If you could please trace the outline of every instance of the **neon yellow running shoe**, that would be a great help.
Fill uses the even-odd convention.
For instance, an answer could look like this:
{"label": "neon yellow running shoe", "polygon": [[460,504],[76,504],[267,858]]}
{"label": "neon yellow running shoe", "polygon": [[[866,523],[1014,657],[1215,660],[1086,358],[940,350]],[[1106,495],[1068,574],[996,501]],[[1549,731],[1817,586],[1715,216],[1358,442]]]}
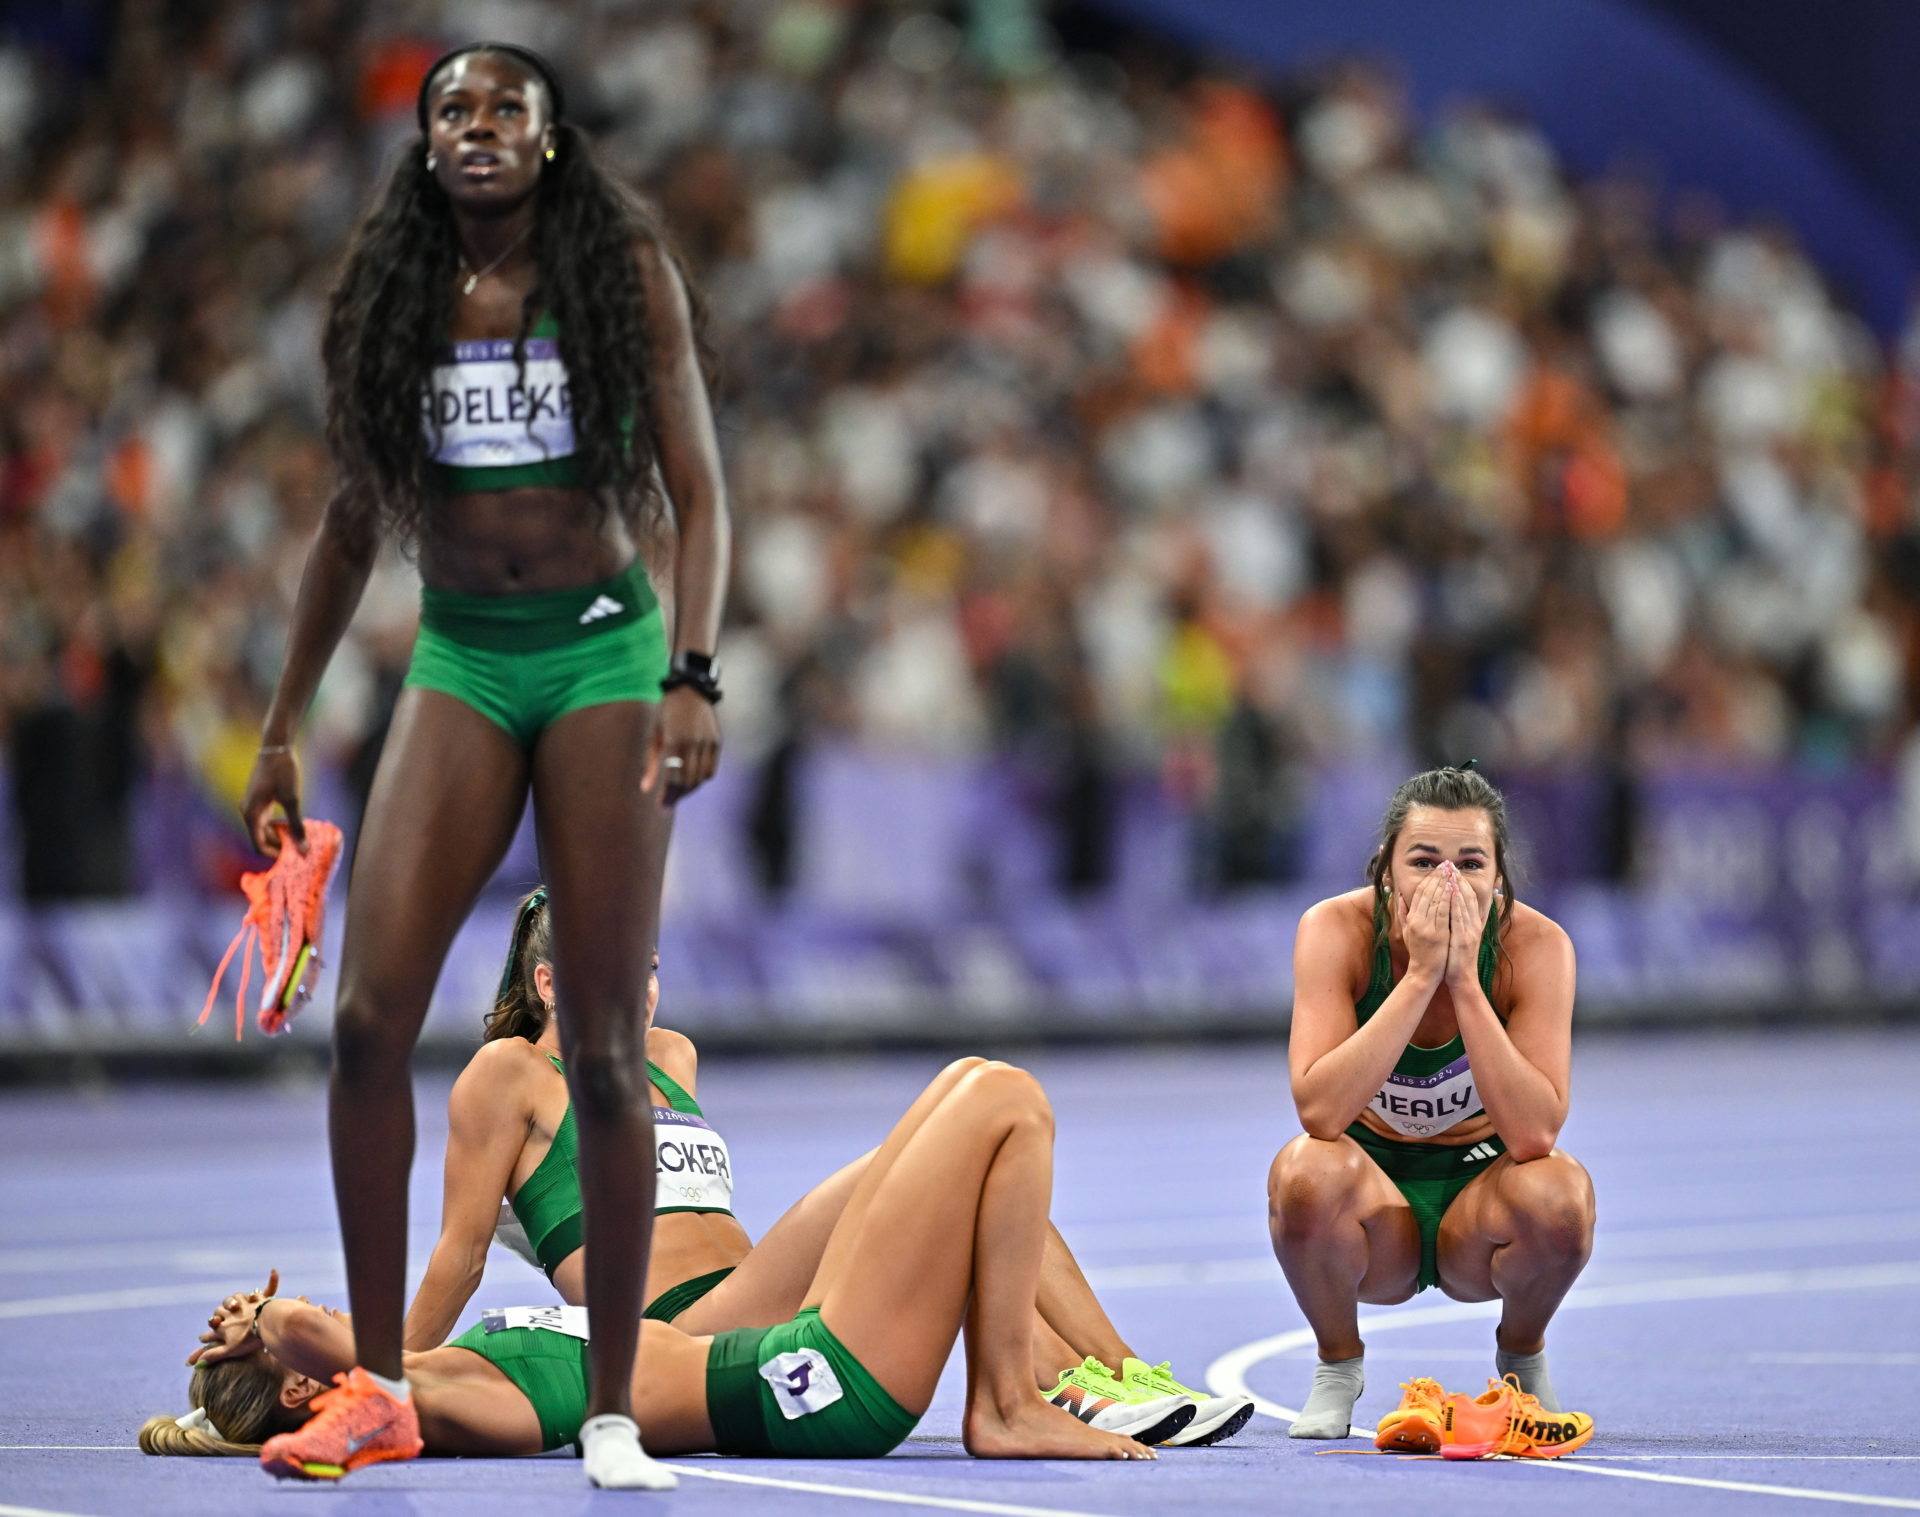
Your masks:
{"label": "neon yellow running shoe", "polygon": [[1200,1447],[1223,1441],[1241,1430],[1253,1415],[1254,1403],[1250,1396],[1213,1396],[1180,1383],[1172,1376],[1168,1360],[1150,1368],[1143,1360],[1129,1357],[1123,1361],[1120,1379],[1130,1397],[1137,1399],[1174,1395],[1186,1396],[1196,1403],[1197,1411],[1193,1420],[1166,1440],[1168,1446]]}
{"label": "neon yellow running shoe", "polygon": [[1167,1441],[1186,1428],[1196,1415],[1196,1403],[1184,1394],[1137,1397],[1112,1377],[1109,1368],[1090,1356],[1078,1366],[1063,1373],[1053,1391],[1038,1392],[1046,1401],[1069,1412],[1091,1427],[1131,1437],[1142,1444],[1151,1445]]}

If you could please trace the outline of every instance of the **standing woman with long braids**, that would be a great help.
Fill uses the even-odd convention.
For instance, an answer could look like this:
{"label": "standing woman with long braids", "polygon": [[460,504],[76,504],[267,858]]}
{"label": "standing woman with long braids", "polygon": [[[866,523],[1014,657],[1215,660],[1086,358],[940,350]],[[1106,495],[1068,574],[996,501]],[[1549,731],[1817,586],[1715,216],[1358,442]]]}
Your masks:
{"label": "standing woman with long braids", "polygon": [[[583,1448],[589,1480],[600,1486],[665,1489],[675,1480],[641,1451],[629,1391],[654,1206],[651,1118],[642,1070],[643,1009],[668,829],[660,810],[705,781],[718,759],[716,644],[728,559],[728,520],[689,292],[652,219],[595,163],[585,137],[565,120],[561,83],[535,53],[488,42],[451,52],[428,69],[417,101],[420,129],[353,243],[327,317],[328,434],[340,476],[306,563],[285,660],[242,811],[258,847],[276,853],[283,833],[304,848],[292,734],[357,604],[383,537],[414,550],[424,585],[419,638],[363,818],[349,892],[333,1044],[329,1134],[359,1364],[302,1430],[300,1464],[321,1476],[419,1453],[418,1425],[402,1370],[407,1187],[414,1142],[410,1057],[450,940],[505,853],[530,791],[554,919],[554,952],[586,1217],[585,1293],[596,1324]],[[677,530],[671,647],[635,545],[666,509]]]}

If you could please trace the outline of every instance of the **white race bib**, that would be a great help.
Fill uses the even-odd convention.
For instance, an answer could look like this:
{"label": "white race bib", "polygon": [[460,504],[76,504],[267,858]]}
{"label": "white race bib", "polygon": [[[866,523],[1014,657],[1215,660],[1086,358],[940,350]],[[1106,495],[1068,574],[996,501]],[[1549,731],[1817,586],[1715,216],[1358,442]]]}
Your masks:
{"label": "white race bib", "polygon": [[773,1388],[776,1402],[784,1418],[791,1420],[823,1410],[841,1398],[844,1392],[828,1361],[815,1349],[803,1349],[778,1355],[760,1366],[759,1373]]}
{"label": "white race bib", "polygon": [[699,1116],[656,1106],[653,1110],[657,1166],[656,1209],[693,1208],[704,1210],[730,1211],[734,1188],[729,1151],[724,1138]]}
{"label": "white race bib", "polygon": [[524,342],[525,366],[515,365],[512,339],[453,343],[450,361],[434,367],[427,396],[425,425],[430,446],[438,426],[437,462],[455,467],[503,467],[543,462],[574,454],[575,441],[568,376],[553,338],[529,338]]}
{"label": "white race bib", "polygon": [[490,1309],[482,1312],[481,1323],[485,1332],[491,1333],[518,1328],[530,1328],[559,1333],[583,1341],[589,1341],[588,1312],[584,1306],[557,1305]]}
{"label": "white race bib", "polygon": [[1369,1106],[1392,1130],[1409,1137],[1424,1138],[1443,1132],[1482,1110],[1467,1056],[1463,1055],[1432,1076],[1418,1077],[1392,1073]]}

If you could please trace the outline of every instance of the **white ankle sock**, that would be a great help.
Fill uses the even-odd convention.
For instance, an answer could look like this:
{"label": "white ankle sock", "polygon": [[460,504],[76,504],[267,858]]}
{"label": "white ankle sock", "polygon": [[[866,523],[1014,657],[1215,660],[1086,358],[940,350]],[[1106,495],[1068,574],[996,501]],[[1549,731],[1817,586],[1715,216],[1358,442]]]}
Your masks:
{"label": "white ankle sock", "polygon": [[605,1414],[587,1420],[581,1427],[580,1437],[588,1479],[593,1486],[604,1489],[674,1490],[679,1481],[671,1469],[643,1452],[637,1425],[632,1418],[617,1414]]}
{"label": "white ankle sock", "polygon": [[369,1379],[386,1391],[396,1400],[406,1402],[410,1400],[410,1387],[404,1376],[396,1379],[383,1376],[370,1371],[365,1371]]}
{"label": "white ankle sock", "polygon": [[1534,1395],[1545,1412],[1560,1413],[1562,1409],[1556,1398],[1549,1375],[1545,1350],[1525,1355],[1509,1353],[1496,1346],[1496,1373],[1503,1378],[1510,1373],[1516,1377],[1522,1391]]}
{"label": "white ankle sock", "polygon": [[1312,1388],[1300,1415],[1292,1425],[1289,1436],[1298,1439],[1336,1439],[1350,1436],[1353,1408],[1364,1388],[1364,1355],[1341,1361],[1320,1362],[1316,1365]]}

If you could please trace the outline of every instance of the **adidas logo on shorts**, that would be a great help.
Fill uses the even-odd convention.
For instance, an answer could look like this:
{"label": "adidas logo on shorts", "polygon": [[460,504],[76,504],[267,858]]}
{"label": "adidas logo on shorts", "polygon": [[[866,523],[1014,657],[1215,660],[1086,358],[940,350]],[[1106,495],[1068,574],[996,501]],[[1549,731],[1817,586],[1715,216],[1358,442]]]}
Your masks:
{"label": "adidas logo on shorts", "polygon": [[578,619],[578,624],[583,625],[619,613],[625,609],[623,604],[601,593]]}
{"label": "adidas logo on shorts", "polygon": [[1470,1163],[1492,1158],[1497,1156],[1497,1151],[1491,1144],[1483,1142],[1475,1146],[1462,1156],[1462,1163]]}

